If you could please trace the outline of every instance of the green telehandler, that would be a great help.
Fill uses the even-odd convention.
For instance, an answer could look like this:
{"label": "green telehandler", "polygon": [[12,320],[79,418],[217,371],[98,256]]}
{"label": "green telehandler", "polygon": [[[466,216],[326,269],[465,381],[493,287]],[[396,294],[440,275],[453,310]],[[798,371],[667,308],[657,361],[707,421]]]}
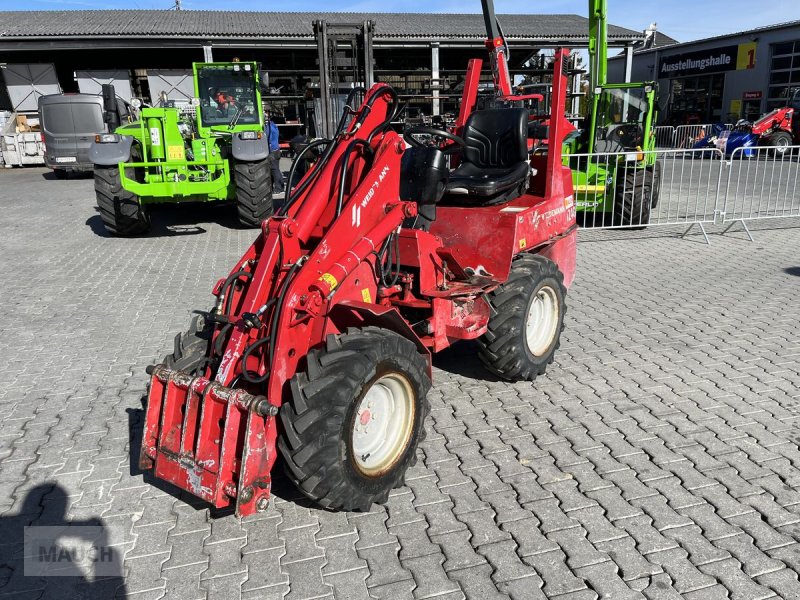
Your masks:
{"label": "green telehandler", "polygon": [[177,107],[162,97],[160,107],[142,107],[139,120],[117,127],[113,133],[97,135],[91,149],[98,211],[107,230],[114,235],[127,236],[145,233],[150,227],[149,205],[165,203],[232,201],[236,204],[239,221],[244,227],[257,227],[273,213],[269,143],[265,133],[258,64],[254,62],[193,63],[194,97],[189,106]]}
{"label": "green telehandler", "polygon": [[579,136],[572,139],[564,148],[565,154],[592,154],[592,158],[567,156],[564,161],[572,168],[577,211],[593,221],[613,226],[640,227],[649,224],[651,211],[657,206],[661,184],[661,162],[656,160],[654,127],[657,113],[657,82],[609,84],[607,78],[608,55],[607,0],[589,0],[590,41],[589,46],[590,79],[589,86],[589,114],[585,120],[586,126]]}

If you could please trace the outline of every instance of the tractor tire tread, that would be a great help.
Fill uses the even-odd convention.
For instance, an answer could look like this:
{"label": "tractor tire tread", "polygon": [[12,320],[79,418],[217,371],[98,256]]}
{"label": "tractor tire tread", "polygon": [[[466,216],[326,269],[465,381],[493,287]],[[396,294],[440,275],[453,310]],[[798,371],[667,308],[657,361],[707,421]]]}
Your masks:
{"label": "tractor tire tread", "polygon": [[138,235],[147,232],[150,228],[150,220],[149,213],[145,207],[140,204],[137,196],[122,187],[118,166],[108,166],[94,165],[94,185],[98,211],[107,231],[113,235],[125,237]]}
{"label": "tractor tire tread", "polygon": [[[643,228],[649,224],[653,198],[653,187],[654,173],[652,168],[628,168],[622,167],[623,173],[618,178],[614,202],[614,215],[612,223],[617,226],[621,226],[637,228]],[[656,204],[659,198],[655,197]]]}
{"label": "tractor tire tread", "polygon": [[[514,260],[509,278],[506,283],[486,296],[492,310],[486,333],[477,340],[480,348],[478,356],[489,371],[504,379],[514,381],[524,380],[532,381],[545,372],[548,364],[552,363],[555,353],[560,345],[560,336],[564,326],[564,319],[567,309],[565,298],[566,290],[563,284],[563,275],[555,263],[544,257],[533,254],[521,254]],[[525,319],[529,298],[538,282],[545,279],[553,280],[559,289],[561,301],[561,320],[554,344],[547,354],[539,360],[532,360],[525,347],[524,335]]]}
{"label": "tractor tire tread", "polygon": [[169,368],[183,371],[188,373],[197,374],[205,367],[213,330],[206,322],[202,315],[196,315],[192,320],[187,331],[175,336],[173,353],[168,355],[163,359],[162,363]]}
{"label": "tractor tire tread", "polygon": [[270,164],[270,159],[268,158],[262,161],[254,162],[237,162],[234,166],[234,177],[238,218],[241,225],[248,228],[259,228],[262,222],[272,216],[273,212],[272,189],[272,182]]}
{"label": "tractor tire tread", "polygon": [[[282,405],[279,415],[281,431],[277,444],[288,476],[303,493],[324,508],[335,510],[369,510],[373,503],[385,501],[391,489],[402,484],[405,471],[416,458],[416,449],[423,436],[425,419],[430,410],[427,392],[430,387],[426,361],[413,342],[393,332],[375,327],[351,329],[340,335],[329,335],[322,346],[310,351],[307,358],[308,368],[294,377],[290,385],[292,399]],[[364,383],[374,377],[380,362],[390,360],[415,380],[410,382],[418,389],[416,425],[404,454],[388,473],[371,480],[354,478],[350,472],[354,468],[348,466],[347,443],[343,438],[351,406],[362,392]]]}

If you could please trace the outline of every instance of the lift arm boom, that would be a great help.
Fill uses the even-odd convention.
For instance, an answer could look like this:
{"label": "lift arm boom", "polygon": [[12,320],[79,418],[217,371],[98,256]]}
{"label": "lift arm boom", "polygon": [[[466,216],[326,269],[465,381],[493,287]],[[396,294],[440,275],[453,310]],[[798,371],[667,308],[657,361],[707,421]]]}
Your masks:
{"label": "lift arm boom", "polygon": [[590,80],[590,93],[594,94],[594,90],[607,84],[608,40],[607,5],[607,0],[589,0],[589,48]]}
{"label": "lift arm boom", "polygon": [[509,97],[513,95],[512,84],[508,68],[508,52],[505,40],[498,24],[495,14],[493,0],[481,0],[487,35],[486,46],[489,51],[495,86],[498,96]]}

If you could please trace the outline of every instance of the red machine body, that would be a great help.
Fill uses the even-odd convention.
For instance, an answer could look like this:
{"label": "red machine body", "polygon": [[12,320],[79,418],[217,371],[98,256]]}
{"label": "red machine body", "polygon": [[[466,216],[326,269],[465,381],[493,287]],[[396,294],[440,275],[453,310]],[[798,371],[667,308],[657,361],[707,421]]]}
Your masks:
{"label": "red machine body", "polygon": [[794,109],[789,107],[785,107],[771,111],[753,123],[752,129],[752,133],[758,135],[767,135],[779,130],[785,131],[793,135],[793,127]]}
{"label": "red machine body", "polygon": [[[426,358],[460,340],[476,339],[486,333],[491,310],[485,296],[507,280],[514,258],[522,252],[545,255],[560,268],[567,288],[574,278],[576,245],[575,207],[570,170],[562,165],[560,153],[533,153],[528,191],[506,203],[480,207],[439,206],[428,231],[408,225],[418,216],[418,203],[401,199],[401,160],[408,147],[401,136],[384,127],[394,110],[392,89],[379,83],[366,92],[363,105],[352,113],[350,124],[332,144],[329,159],[317,173],[307,173],[286,211],[264,222],[259,236],[213,293],[218,297],[209,365],[201,375],[193,375],[159,365],[152,369],[140,463],[141,467],[220,508],[235,504],[237,514],[244,516],[266,508],[279,431],[276,416],[310,350],[324,344],[326,339],[354,327],[377,326],[409,338]],[[379,250],[390,238],[396,245],[398,275],[393,285],[382,285],[377,275]],[[564,107],[567,84],[563,66],[567,51],[557,52],[553,85],[554,107]],[[468,79],[458,127],[463,127],[477,93],[478,76],[474,71]],[[561,148],[567,122],[562,118],[551,118],[548,147]]]}
{"label": "red machine body", "polygon": [[787,105],[772,111],[754,122],[750,128],[751,133],[760,137],[760,145],[773,146],[781,153],[785,152],[788,147],[793,144],[800,144],[800,88],[790,88],[786,91]]}

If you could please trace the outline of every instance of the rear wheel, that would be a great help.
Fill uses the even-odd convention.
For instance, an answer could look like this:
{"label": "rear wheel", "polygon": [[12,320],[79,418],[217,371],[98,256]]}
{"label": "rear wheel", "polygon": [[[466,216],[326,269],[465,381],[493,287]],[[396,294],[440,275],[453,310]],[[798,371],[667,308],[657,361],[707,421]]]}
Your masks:
{"label": "rear wheel", "polygon": [[789,147],[792,146],[793,140],[792,136],[788,132],[782,131],[778,131],[767,137],[767,145],[771,147],[771,154],[777,157],[783,157],[787,152]]}
{"label": "rear wheel", "polygon": [[624,166],[618,174],[614,202],[614,218],[613,225],[620,226],[641,228],[649,224],[651,209],[653,205],[653,194],[654,172],[651,168],[640,168]]}
{"label": "rear wheel", "polygon": [[236,200],[239,222],[244,227],[256,228],[260,227],[262,221],[273,215],[271,164],[269,158],[258,162],[239,162],[234,165],[234,175],[236,191]]}
{"label": "rear wheel", "polygon": [[489,370],[502,378],[510,380],[532,380],[545,372],[547,365],[551,363],[560,344],[560,339],[566,307],[565,300],[566,290],[563,284],[563,275],[555,263],[542,256],[523,254],[514,261],[508,280],[487,297],[492,309],[487,332],[478,340],[481,347],[479,356]]}
{"label": "rear wheel", "polygon": [[[120,174],[117,166],[94,165],[94,184],[98,209],[106,230],[113,235],[122,236],[131,236],[144,233],[150,229],[150,220],[149,213],[145,207],[141,205],[137,196],[122,187]],[[133,178],[133,169],[126,175]]]}
{"label": "rear wheel", "polygon": [[282,430],[278,443],[289,476],[303,493],[326,509],[369,510],[372,504],[385,502],[390,491],[403,483],[406,469],[415,462],[418,443],[424,438],[424,420],[430,410],[426,395],[430,387],[426,360],[411,341],[393,332],[372,327],[352,329],[339,336],[329,336],[325,347],[311,351],[308,355],[306,372],[297,374],[291,381],[292,400],[283,404],[280,411]]}

